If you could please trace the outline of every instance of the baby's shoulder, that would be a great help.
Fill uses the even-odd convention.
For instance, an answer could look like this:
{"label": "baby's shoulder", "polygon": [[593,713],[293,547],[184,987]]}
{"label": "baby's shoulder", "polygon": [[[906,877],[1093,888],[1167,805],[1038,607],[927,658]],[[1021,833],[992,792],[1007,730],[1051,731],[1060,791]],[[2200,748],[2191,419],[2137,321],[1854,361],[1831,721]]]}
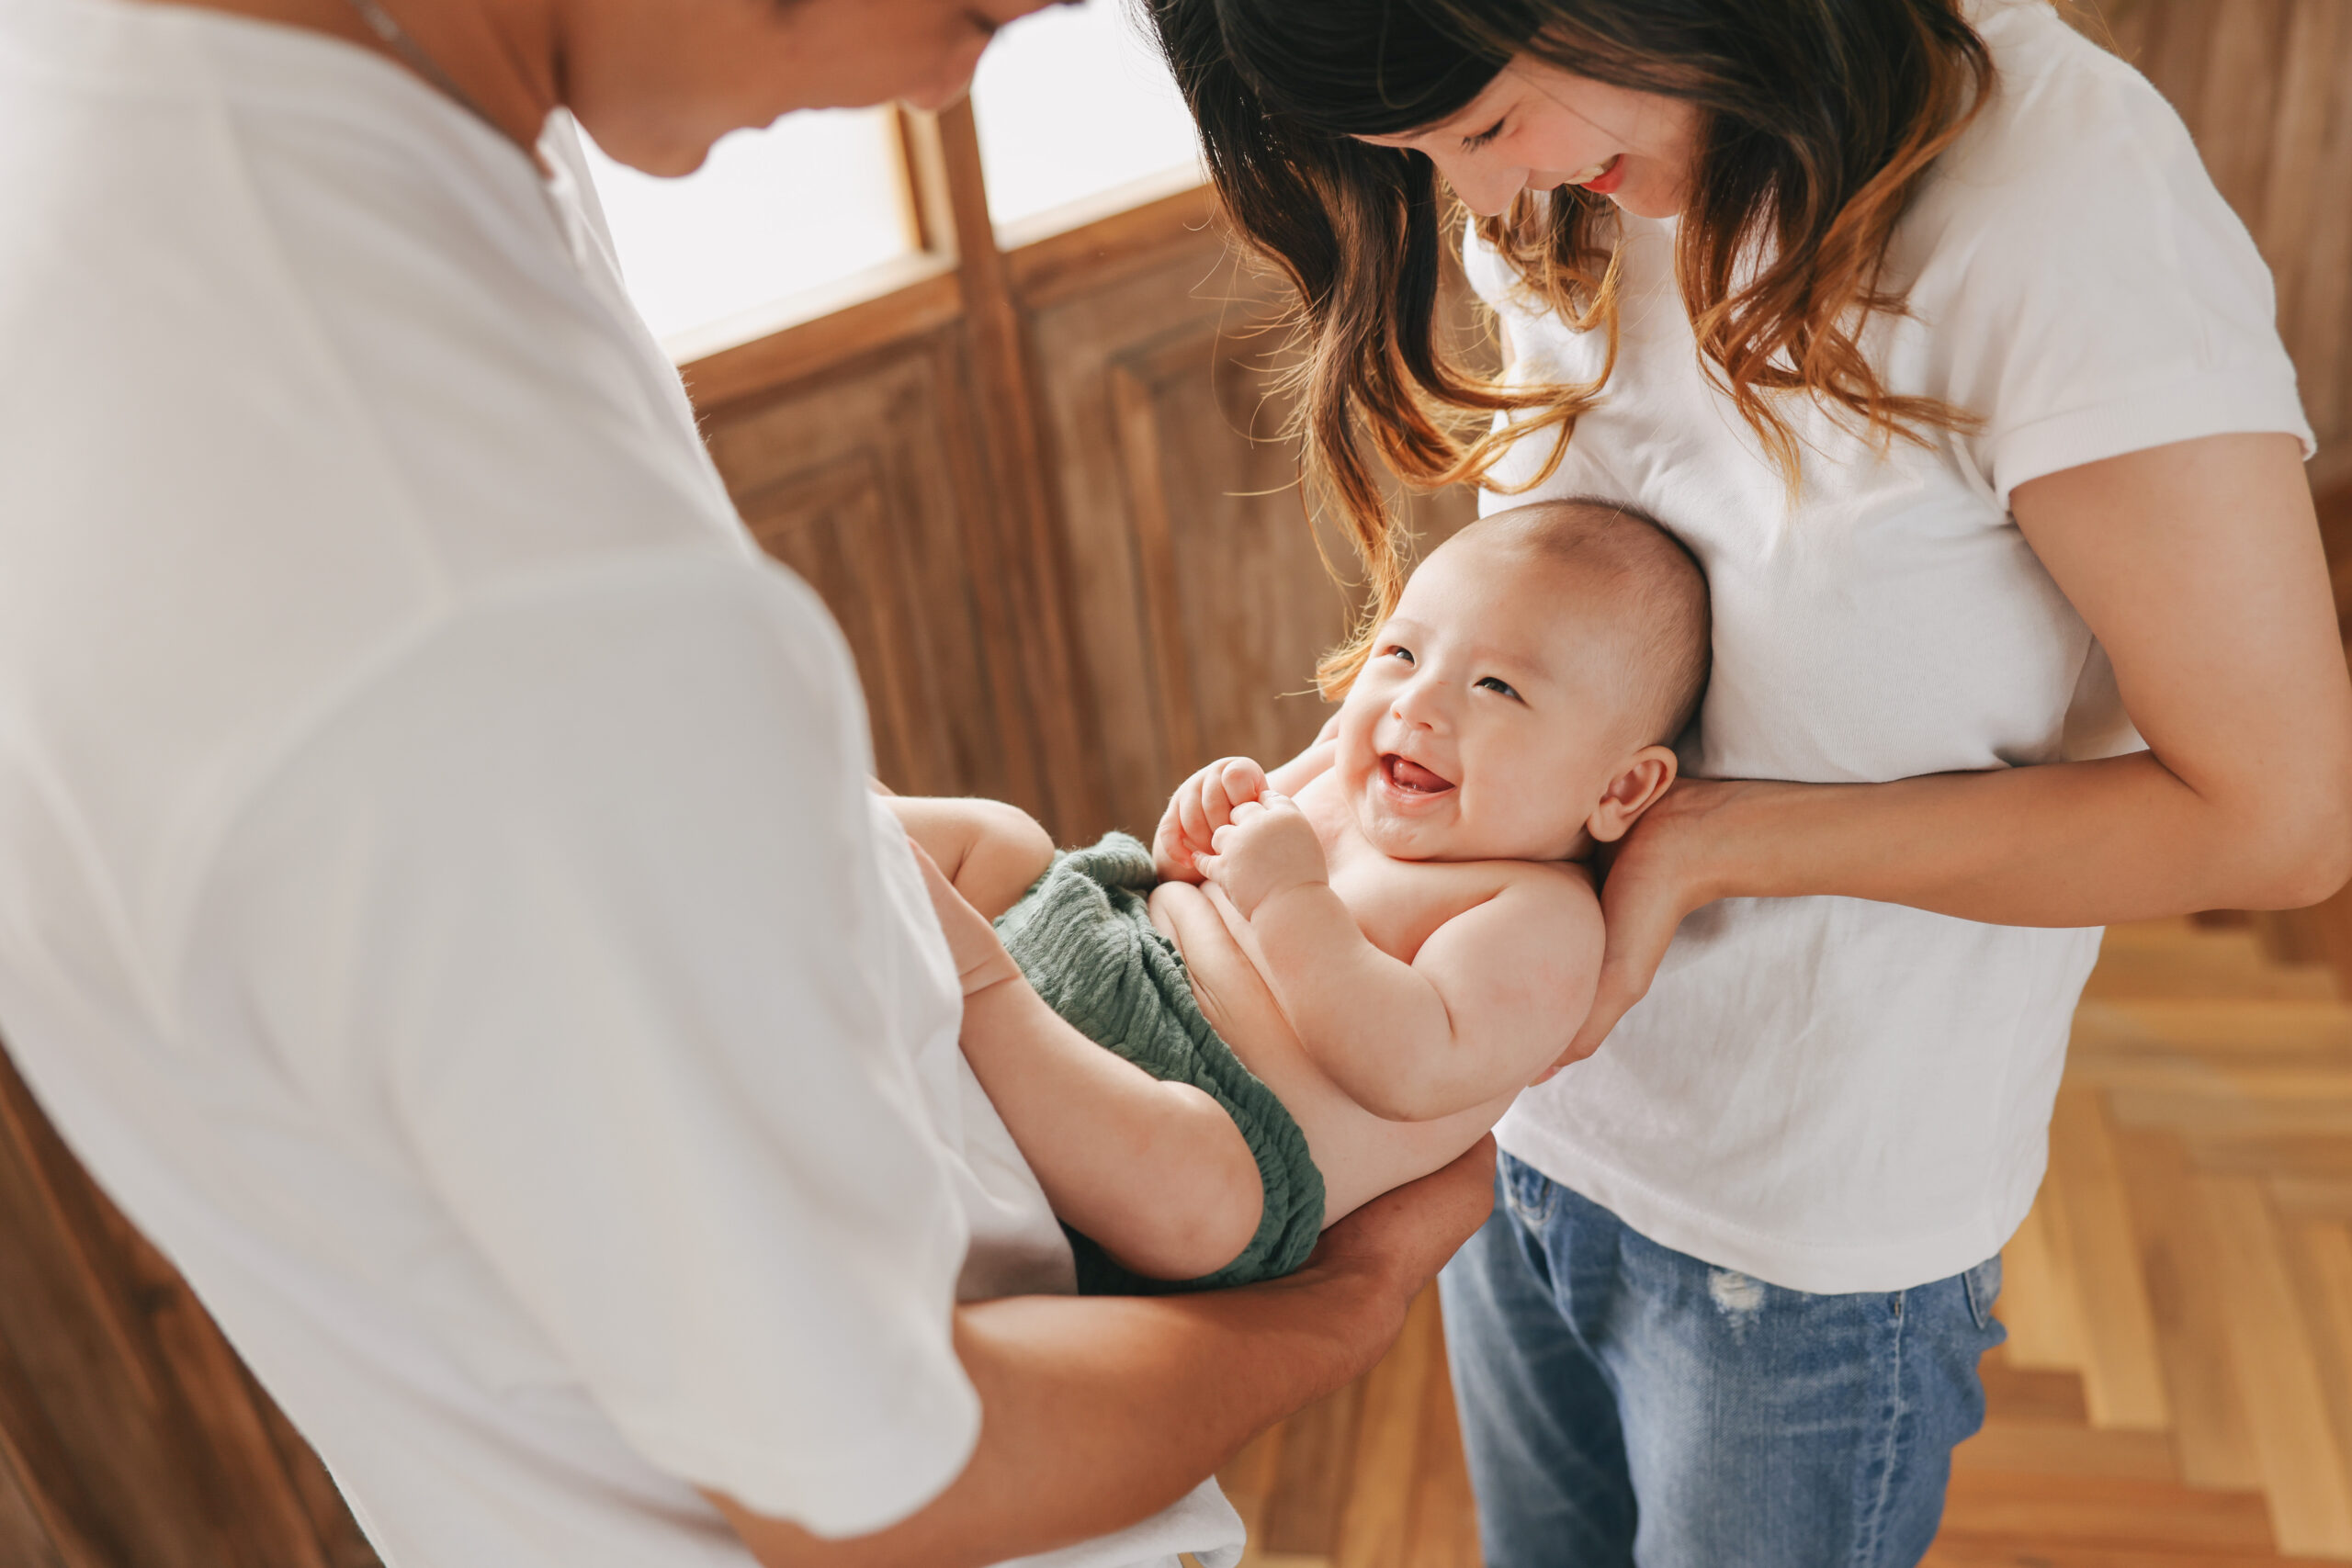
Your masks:
{"label": "baby's shoulder", "polygon": [[1440,954],[1446,968],[1478,978],[1480,984],[1503,983],[1502,995],[1517,996],[1529,1006],[1567,1008],[1587,1005],[1606,948],[1600,901],[1589,869],[1570,863],[1486,862],[1454,865],[1451,895],[1436,902],[1416,961]]}
{"label": "baby's shoulder", "polygon": [[1602,931],[1600,904],[1589,869],[1577,863],[1515,861],[1438,862],[1382,859],[1377,870],[1341,892],[1377,942],[1387,933],[1411,950],[1449,926],[1476,926],[1481,945],[1560,956],[1589,945],[1598,952]]}
{"label": "baby's shoulder", "polygon": [[1546,937],[1586,936],[1598,942],[1601,934],[1601,911],[1594,877],[1589,866],[1574,862],[1505,861],[1480,863],[1494,867],[1494,902],[1507,904],[1512,919],[1539,927]]}

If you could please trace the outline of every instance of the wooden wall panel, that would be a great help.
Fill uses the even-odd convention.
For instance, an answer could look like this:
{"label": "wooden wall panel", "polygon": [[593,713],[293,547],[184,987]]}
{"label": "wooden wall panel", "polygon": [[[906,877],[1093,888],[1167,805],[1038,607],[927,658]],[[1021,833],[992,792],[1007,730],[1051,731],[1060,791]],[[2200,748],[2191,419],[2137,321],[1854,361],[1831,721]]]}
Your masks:
{"label": "wooden wall panel", "polygon": [[1154,663],[1161,677],[1167,772],[1179,775],[1212,755],[1245,754],[1271,762],[1305,748],[1323,719],[1311,675],[1316,659],[1346,630],[1349,599],[1328,576],[1296,494],[1292,452],[1271,439],[1283,408],[1212,329],[1185,329],[1120,353],[1109,367],[1110,400],[1119,430],[1115,451],[1125,473]]}
{"label": "wooden wall panel", "polygon": [[0,1564],[55,1564],[59,1568],[376,1568],[377,1562],[315,1457],[254,1383],[185,1283],[91,1182],[49,1124],[11,1065],[0,1055]]}
{"label": "wooden wall panel", "polygon": [[[1240,562],[1216,560],[1202,545],[1207,524],[1195,502],[1205,487],[1218,510],[1252,516],[1278,552],[1280,536],[1304,535],[1286,452],[1251,445],[1248,423],[1228,429],[1211,390],[1222,321],[1252,307],[1217,298],[1232,275],[1214,237],[1205,236],[1161,266],[1047,308],[1034,320],[1033,341],[1056,466],[1075,627],[1101,731],[1113,821],[1134,831],[1152,825],[1174,780],[1236,738],[1201,712],[1203,689],[1187,635],[1183,570],[1213,571],[1212,591],[1229,591],[1240,579]],[[1328,626],[1340,612],[1335,589],[1311,580],[1283,618]],[[1227,665],[1221,673],[1256,691],[1302,685],[1298,670],[1279,682]],[[1207,289],[1192,287],[1205,275],[1218,280]],[[1230,516],[1217,534],[1232,536]]]}
{"label": "wooden wall panel", "polygon": [[[1204,231],[1152,268],[1053,302],[1034,314],[1034,342],[1060,498],[1074,624],[1089,672],[1115,825],[1148,832],[1177,781],[1209,759],[1233,753],[1280,761],[1309,742],[1328,714],[1313,686],[1317,659],[1344,635],[1358,598],[1333,580],[1325,561],[1352,565],[1346,541],[1326,529],[1319,550],[1299,495],[1295,448],[1279,437],[1287,407],[1266,364],[1282,354],[1283,334],[1268,327],[1279,302],[1267,282],[1235,265],[1214,234]],[[1413,512],[1425,541],[1442,536],[1476,512],[1467,492],[1426,499]]]}
{"label": "wooden wall panel", "polygon": [[984,622],[974,543],[986,523],[990,493],[971,433],[962,420],[964,365],[953,335],[938,334],[794,387],[782,397],[731,412],[709,429],[711,449],[754,537],[817,590],[841,624],[865,686],[879,776],[900,793],[985,795],[1043,806],[1021,776],[1019,741],[1002,718],[1008,704],[1019,700],[1016,680]]}
{"label": "wooden wall panel", "polygon": [[2080,4],[2073,11],[2077,24],[2146,73],[2185,119],[2221,191],[2245,222],[2275,275],[2280,333],[2297,366],[2305,408],[2323,450],[2312,468],[2314,488],[2324,491],[2352,483],[2352,6],[2344,0],[2109,0],[2101,15]]}

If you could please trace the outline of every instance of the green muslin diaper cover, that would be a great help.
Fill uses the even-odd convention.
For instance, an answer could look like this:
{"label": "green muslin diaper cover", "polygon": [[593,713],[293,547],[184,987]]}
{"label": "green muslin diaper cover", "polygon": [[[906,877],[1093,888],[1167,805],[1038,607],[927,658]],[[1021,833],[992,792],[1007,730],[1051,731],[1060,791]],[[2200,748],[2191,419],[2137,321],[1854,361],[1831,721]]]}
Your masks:
{"label": "green muslin diaper cover", "polygon": [[1048,872],[995,924],[1009,952],[1044,1000],[1077,1030],[1163,1081],[1189,1083],[1213,1097],[1234,1120],[1256,1159],[1265,1200],[1257,1232],[1238,1258],[1212,1274],[1175,1282],[1147,1279],[1121,1267],[1090,1239],[1072,1230],[1080,1291],[1091,1294],[1146,1294],[1227,1287],[1285,1275],[1303,1264],[1320,1233],[1325,1198],[1323,1182],[1296,1122],[1268,1088],[1248,1070],[1201,1014],[1176,946],[1150,924],[1146,901],[1157,880],[1149,850],[1130,836],[1114,831],[1091,848],[1057,853]]}

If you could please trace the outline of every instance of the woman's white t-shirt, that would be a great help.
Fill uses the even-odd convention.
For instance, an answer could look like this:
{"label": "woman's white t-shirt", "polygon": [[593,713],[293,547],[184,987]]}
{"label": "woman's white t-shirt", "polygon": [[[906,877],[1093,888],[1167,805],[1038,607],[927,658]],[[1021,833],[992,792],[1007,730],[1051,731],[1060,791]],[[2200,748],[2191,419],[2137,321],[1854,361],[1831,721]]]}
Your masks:
{"label": "woman's white t-shirt", "polygon": [[[1488,512],[1540,496],[1601,495],[1649,510],[1692,548],[1711,581],[1713,668],[1688,771],[1711,777],[1850,783],[2038,764],[2138,749],[2103,654],[2007,515],[2010,491],[2032,478],[2142,448],[2225,432],[2309,432],[2275,327],[2270,277],[2245,231],[2215,191],[2180,120],[2141,75],[2073,33],[2045,3],[1976,7],[2000,80],[1978,119],[1930,173],[1895,231],[1886,273],[1908,296],[1909,316],[1873,321],[1865,346],[1891,389],[1943,400],[1983,417],[1979,430],[1880,451],[1806,402],[1783,406],[1807,446],[1796,503],[1731,405],[1704,378],[1671,266],[1676,222],[1626,220],[1620,356],[1601,406],[1580,421],[1558,471],[1531,493],[1486,497]],[[1790,1288],[1826,1292],[1906,1288],[1974,1266],[2005,1244],[2035,1196],[2073,1010],[2099,931],[1995,927],[1850,897],[1717,902],[1686,919],[1650,991],[1595,1055],[1524,1095],[1498,1129],[1500,1145],[1666,1245]],[[1474,285],[1503,315],[1518,379],[1589,381],[1600,372],[1600,334],[1577,334],[1515,289],[1513,274],[1474,238],[1466,256]],[[1510,454],[1505,479],[1534,473],[1534,440]]]}
{"label": "woman's white t-shirt", "polygon": [[[672,370],[626,303],[567,119],[550,122],[545,182],[521,152],[390,64],[328,39],[205,12],[108,0],[8,0],[0,6],[0,1029],[43,1103],[100,1181],[173,1259],[322,1456],[393,1568],[742,1566],[750,1558],[695,1485],[831,1534],[869,1530],[917,1508],[962,1470],[979,1414],[949,1338],[957,1297],[1070,1288],[1069,1255],[1036,1184],[957,1052],[960,988],[902,835],[867,791],[866,723],[844,644],[813,593],[748,545]],[[1236,1554],[1238,1521],[1208,1487],[1166,1516],[1055,1561],[1115,1564]]]}

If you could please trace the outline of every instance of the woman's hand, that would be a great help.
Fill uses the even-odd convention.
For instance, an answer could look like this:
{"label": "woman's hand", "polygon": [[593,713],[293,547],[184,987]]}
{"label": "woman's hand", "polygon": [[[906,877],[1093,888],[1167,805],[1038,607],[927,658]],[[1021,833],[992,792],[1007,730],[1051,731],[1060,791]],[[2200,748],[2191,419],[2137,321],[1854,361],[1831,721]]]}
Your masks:
{"label": "woman's hand", "polygon": [[1683,918],[1721,895],[1713,891],[1722,854],[1709,840],[1705,828],[1719,807],[1748,786],[1741,783],[1686,778],[1679,779],[1615,846],[1602,846],[1608,856],[1600,897],[1605,931],[1604,955],[1592,1007],[1566,1052],[1534,1081],[1539,1083],[1596,1052],[1621,1018],[1645,996]]}
{"label": "woman's hand", "polygon": [[1227,757],[1214,761],[1193,774],[1173,793],[1155,835],[1153,849],[1156,873],[1161,880],[1199,884],[1204,877],[1197,858],[1214,853],[1214,835],[1232,820],[1235,807],[1257,799],[1269,789],[1268,775],[1257,761],[1246,757]]}

